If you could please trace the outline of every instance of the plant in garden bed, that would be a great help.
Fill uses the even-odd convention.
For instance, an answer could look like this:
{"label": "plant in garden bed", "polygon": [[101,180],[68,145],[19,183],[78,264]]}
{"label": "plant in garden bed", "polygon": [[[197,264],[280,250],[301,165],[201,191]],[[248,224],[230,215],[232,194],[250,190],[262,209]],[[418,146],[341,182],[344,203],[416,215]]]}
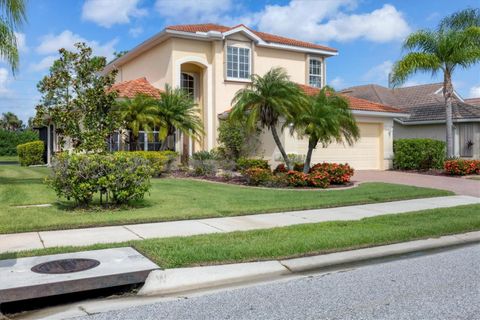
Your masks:
{"label": "plant in garden bed", "polygon": [[471,160],[458,159],[454,160],[449,160],[445,162],[444,169],[446,174],[453,175],[467,175],[480,174],[480,160]]}
{"label": "plant in garden bed", "polygon": [[165,172],[169,172],[174,162],[178,156],[177,152],[168,150],[164,151],[120,151],[116,153],[126,155],[138,157],[146,159],[150,164],[150,165],[153,170],[153,176],[159,176]]}
{"label": "plant in garden bed", "polygon": [[193,168],[193,174],[197,176],[209,176],[214,175],[217,171],[218,166],[217,161],[217,157],[214,152],[206,151],[200,151],[193,154],[190,161],[190,164]]}
{"label": "plant in garden bed", "polygon": [[17,152],[21,166],[25,166],[43,164],[43,159],[44,145],[43,141],[31,141],[33,142],[28,142],[24,144],[17,145]]}
{"label": "plant in garden bed", "polygon": [[241,171],[246,170],[252,168],[256,168],[269,169],[270,171],[270,166],[267,160],[254,158],[241,158],[237,160],[237,169]]}
{"label": "plant in garden bed", "polygon": [[47,179],[47,183],[54,189],[58,197],[62,197],[68,200],[73,199],[77,207],[88,207],[92,202],[95,195],[99,196],[101,204],[108,205],[122,205],[127,203],[132,200],[141,200],[148,191],[150,187],[150,179],[154,171],[146,159],[133,155],[121,153],[103,155],[97,154],[72,154],[62,153],[53,158],[51,174]]}
{"label": "plant in garden bed", "polygon": [[327,163],[318,163],[313,166],[310,171],[311,173],[316,172],[323,172],[328,175],[330,184],[346,184],[350,182],[350,180],[354,173],[354,169],[347,164]]}

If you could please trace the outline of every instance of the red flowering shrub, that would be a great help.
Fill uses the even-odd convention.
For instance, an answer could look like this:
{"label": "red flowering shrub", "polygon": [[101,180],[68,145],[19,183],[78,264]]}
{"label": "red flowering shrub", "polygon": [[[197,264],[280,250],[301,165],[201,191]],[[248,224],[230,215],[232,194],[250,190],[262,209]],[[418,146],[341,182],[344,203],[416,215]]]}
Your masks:
{"label": "red flowering shrub", "polygon": [[327,172],[314,171],[308,175],[308,185],[312,187],[321,188],[327,188],[330,184],[330,178]]}
{"label": "red flowering shrub", "polygon": [[350,180],[354,173],[354,169],[347,164],[327,163],[318,163],[311,167],[310,173],[321,172],[326,173],[330,180],[330,184],[345,184],[350,182]]}
{"label": "red flowering shrub", "polygon": [[278,165],[277,166],[274,170],[273,173],[275,174],[280,173],[284,173],[288,172],[287,167],[285,166],[286,165],[282,163]]}
{"label": "red flowering shrub", "polygon": [[248,184],[257,186],[260,185],[266,185],[271,181],[272,181],[274,177],[270,169],[258,168],[253,167],[255,168],[250,168],[243,171],[243,175],[246,179]]}
{"label": "red flowering shrub", "polygon": [[453,175],[463,175],[480,174],[480,160],[469,160],[460,159],[456,160],[451,160],[445,161],[444,168],[446,174]]}
{"label": "red flowering shrub", "polygon": [[291,170],[286,173],[287,180],[290,186],[297,187],[304,187],[309,185],[309,175],[302,172],[294,171],[295,170]]}

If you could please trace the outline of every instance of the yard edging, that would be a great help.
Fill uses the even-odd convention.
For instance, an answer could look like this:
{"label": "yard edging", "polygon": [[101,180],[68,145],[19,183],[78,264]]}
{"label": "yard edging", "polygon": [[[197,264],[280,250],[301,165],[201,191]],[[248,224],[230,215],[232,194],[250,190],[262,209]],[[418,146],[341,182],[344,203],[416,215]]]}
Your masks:
{"label": "yard edging", "polygon": [[225,285],[240,284],[255,281],[267,280],[308,271],[318,271],[378,259],[399,256],[416,252],[432,250],[476,243],[480,243],[480,231],[450,235],[434,238],[404,242],[387,245],[306,257],[282,260],[275,260],[199,267],[158,270],[152,271],[136,296],[150,296],[176,294],[183,292],[213,288]]}

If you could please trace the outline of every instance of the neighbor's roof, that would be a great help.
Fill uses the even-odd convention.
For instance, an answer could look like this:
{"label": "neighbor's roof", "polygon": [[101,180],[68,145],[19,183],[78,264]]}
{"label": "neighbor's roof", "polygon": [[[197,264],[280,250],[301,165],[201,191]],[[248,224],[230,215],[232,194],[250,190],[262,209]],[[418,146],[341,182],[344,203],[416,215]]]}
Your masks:
{"label": "neighbor's roof", "polygon": [[223,33],[241,27],[243,27],[247,29],[267,43],[274,43],[293,46],[317,49],[333,52],[337,52],[337,49],[321,45],[280,36],[262,32],[256,31],[242,24],[231,27],[215,24],[208,23],[204,24],[199,24],[177,25],[169,26],[165,28],[168,30],[172,30],[193,33],[201,32],[205,33],[211,31],[215,31]]}
{"label": "neighbor's roof", "polygon": [[134,98],[137,94],[142,94],[158,98],[160,97],[160,90],[156,88],[144,77],[133,80],[125,81],[113,85],[110,90],[117,92],[119,97],[124,98]]}
{"label": "neighbor's roof", "polygon": [[[399,113],[403,113],[403,111],[399,109],[379,103],[374,102],[359,98],[346,95],[342,95],[348,100],[350,104],[350,108],[353,110],[366,111],[378,112]],[[313,87],[306,85],[298,84],[301,89],[308,95],[313,95],[317,94],[321,89]]]}
{"label": "neighbor's roof", "polygon": [[465,99],[464,102],[475,106],[479,106],[480,108],[480,97],[476,98],[473,98]]}
{"label": "neighbor's roof", "polygon": [[[349,96],[363,99],[396,107],[410,113],[410,117],[401,121],[406,122],[431,121],[440,121],[445,120],[445,108],[442,88],[443,90],[443,83],[428,84],[392,89],[373,84],[358,86],[345,89],[340,92]],[[458,96],[453,102],[453,116],[455,120],[466,119],[480,119],[480,107],[468,103],[468,99],[462,102]]]}

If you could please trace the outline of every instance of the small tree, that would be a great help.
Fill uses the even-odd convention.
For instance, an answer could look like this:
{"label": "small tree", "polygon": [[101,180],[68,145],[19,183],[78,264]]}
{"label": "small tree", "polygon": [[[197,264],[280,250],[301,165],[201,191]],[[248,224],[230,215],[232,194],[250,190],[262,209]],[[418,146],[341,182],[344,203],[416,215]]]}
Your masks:
{"label": "small tree", "polygon": [[225,119],[220,121],[218,132],[218,141],[221,146],[222,147],[226,157],[233,160],[237,160],[241,157],[246,157],[253,153],[257,150],[259,141],[258,140],[259,130],[254,131],[248,130],[242,121],[233,121],[230,119]]}
{"label": "small tree", "polygon": [[246,119],[245,127],[253,131],[257,129],[258,125],[271,131],[274,140],[288,168],[291,168],[290,161],[281,142],[278,134],[277,127],[281,118],[290,118],[299,113],[306,100],[305,96],[299,87],[294,83],[290,81],[288,76],[284,69],[280,68],[273,68],[263,76],[255,75],[251,75],[251,83],[245,88],[238,91],[235,95],[232,102],[233,106],[230,116],[232,120]]}
{"label": "small tree", "polygon": [[42,95],[41,103],[36,108],[37,112],[35,120],[35,124],[44,124],[53,123],[59,139],[60,147],[64,144],[67,137],[71,139],[75,149],[90,152],[106,151],[108,137],[117,127],[116,119],[112,109],[115,103],[116,93],[108,90],[114,83],[116,71],[105,75],[101,73],[106,65],[105,57],[92,56],[92,49],[87,47],[85,43],[77,43],[74,47],[78,50],[74,52],[63,49],[59,49],[60,57],[53,64],[48,75],[43,78],[37,85],[39,91]]}
{"label": "small tree", "polygon": [[157,113],[160,122],[166,130],[163,136],[164,140],[161,147],[162,151],[167,149],[167,140],[168,136],[173,135],[176,129],[188,136],[198,139],[204,134],[202,122],[199,116],[199,111],[195,102],[185,90],[179,88],[175,89],[171,88],[169,85],[165,85],[165,90],[160,93],[160,97],[156,102]]}
{"label": "small tree", "polygon": [[308,149],[304,165],[303,172],[308,173],[310,169],[312,152],[320,142],[323,148],[334,142],[352,145],[359,137],[359,129],[349,107],[349,102],[343,97],[337,94],[330,87],[325,87],[316,95],[310,98],[303,112],[293,116],[290,120],[292,133],[295,132],[301,137],[308,137]]}

